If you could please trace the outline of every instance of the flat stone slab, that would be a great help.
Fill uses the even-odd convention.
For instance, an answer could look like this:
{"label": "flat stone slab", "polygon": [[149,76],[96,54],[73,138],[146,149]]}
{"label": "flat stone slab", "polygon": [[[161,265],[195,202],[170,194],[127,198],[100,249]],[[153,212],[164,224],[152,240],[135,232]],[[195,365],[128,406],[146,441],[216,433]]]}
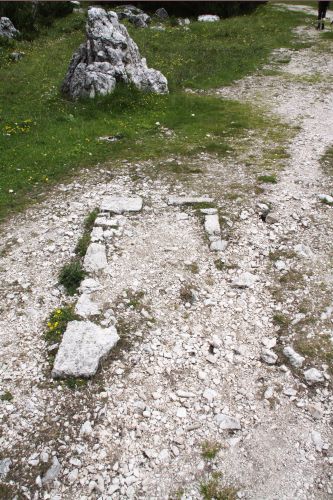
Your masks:
{"label": "flat stone slab", "polygon": [[106,249],[104,244],[99,243],[91,243],[88,248],[84,260],[84,269],[89,272],[98,272],[104,270],[107,265]]}
{"label": "flat stone slab", "polygon": [[248,272],[245,272],[239,275],[240,276],[235,277],[231,284],[232,287],[237,288],[249,288],[253,286],[257,279],[256,276]]}
{"label": "flat stone slab", "polygon": [[103,328],[89,321],[70,321],[63,336],[58,352],[56,356],[52,373],[52,378],[83,377],[87,378],[93,376],[97,371],[100,361],[108,355],[119,339],[117,332],[115,327]]}
{"label": "flat stone slab", "polygon": [[207,214],[209,215],[205,215],[205,221],[204,225],[206,233],[209,235],[219,235],[221,234],[221,230],[219,220],[218,214]]}
{"label": "flat stone slab", "polygon": [[174,205],[178,206],[185,205],[192,205],[204,203],[213,203],[214,199],[213,198],[205,197],[188,197],[170,196],[168,199],[168,205]]}
{"label": "flat stone slab", "polygon": [[88,318],[90,316],[98,315],[102,313],[98,304],[92,301],[88,294],[84,293],[79,297],[79,298],[77,303],[75,307],[75,313],[84,318]]}
{"label": "flat stone slab", "polygon": [[142,197],[120,197],[108,196],[103,199],[100,207],[101,211],[113,213],[117,214],[121,214],[125,212],[138,212],[142,210],[143,202]]}

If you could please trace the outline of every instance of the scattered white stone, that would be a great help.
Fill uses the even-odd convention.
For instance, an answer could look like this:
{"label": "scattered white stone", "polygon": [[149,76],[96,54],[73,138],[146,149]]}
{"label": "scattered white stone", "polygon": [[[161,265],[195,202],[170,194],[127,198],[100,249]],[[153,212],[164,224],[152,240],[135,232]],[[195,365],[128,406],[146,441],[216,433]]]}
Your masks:
{"label": "scattered white stone", "polygon": [[215,251],[223,251],[227,248],[228,242],[225,240],[217,239],[219,240],[213,241],[210,245],[210,250]]}
{"label": "scattered white stone", "polygon": [[274,266],[278,271],[282,271],[286,269],[286,263],[284,261],[280,260],[279,260],[275,262]]}
{"label": "scattered white stone", "polygon": [[177,410],[177,417],[180,418],[186,418],[187,414],[186,409],[183,407],[179,407]]}
{"label": "scattered white stone", "polygon": [[213,198],[205,197],[188,197],[170,196],[168,200],[168,205],[174,205],[178,206],[185,205],[192,205],[204,203],[213,203],[214,199]]}
{"label": "scattered white stone", "polygon": [[221,429],[228,430],[239,430],[241,429],[241,425],[238,419],[222,413],[216,415],[215,419]]}
{"label": "scattered white stone", "polygon": [[291,346],[288,346],[283,349],[283,353],[288,359],[291,365],[297,368],[300,368],[305,360],[305,358],[303,357],[295,351],[294,350]]}
{"label": "scattered white stone", "polygon": [[203,393],[203,398],[207,399],[207,401],[211,403],[215,398],[217,396],[217,392],[215,390],[208,388],[206,388]]}
{"label": "scattered white stone", "polygon": [[303,244],[299,244],[294,247],[294,249],[295,253],[300,257],[311,259],[314,255],[311,249],[307,246]]}
{"label": "scattered white stone", "polygon": [[306,381],[309,385],[322,382],[324,381],[324,376],[322,372],[315,368],[312,368],[305,371],[304,372],[305,379]]}
{"label": "scattered white stone", "polygon": [[177,396],[181,398],[190,398],[195,397],[195,394],[193,392],[181,390],[178,390],[176,393]]}
{"label": "scattered white stone", "polygon": [[215,208],[202,208],[204,209],[200,209],[200,211],[202,214],[209,215],[213,215],[218,213],[217,209]]}
{"label": "scattered white stone", "polygon": [[108,196],[103,199],[100,207],[101,211],[113,213],[117,214],[121,214],[125,212],[138,212],[142,210],[143,202],[142,197],[124,197]]}
{"label": "scattered white stone", "polygon": [[308,406],[308,410],[312,417],[319,420],[320,419],[321,419],[323,415],[323,411],[320,405],[318,404],[311,404]]}
{"label": "scattered white stone", "polygon": [[102,217],[104,216],[99,216],[95,221],[95,226],[103,228],[118,228],[119,226],[119,221],[114,218]]}
{"label": "scattered white stone", "polygon": [[106,249],[104,244],[99,243],[91,243],[88,248],[84,260],[84,267],[86,271],[91,272],[97,272],[101,271],[105,269],[107,265]]}
{"label": "scattered white stone", "polygon": [[278,339],[274,338],[263,337],[261,341],[261,342],[267,349],[271,349],[275,347]]}
{"label": "scattered white stone", "polygon": [[321,452],[323,448],[324,444],[324,442],[322,438],[320,433],[317,431],[313,430],[311,433],[311,437],[312,441],[315,446],[316,451]]}
{"label": "scattered white stone", "polygon": [[329,195],[325,194],[320,194],[319,193],[318,198],[325,203],[329,204],[333,204],[333,197]]}
{"label": "scattered white stone", "polygon": [[205,221],[204,225],[206,233],[209,235],[220,235],[221,233],[221,229],[220,227],[218,214],[213,214],[209,215],[205,215]]}
{"label": "scattered white stone", "polygon": [[290,387],[283,389],[283,394],[287,395],[289,397],[293,397],[297,395],[297,390],[293,389],[295,388]]}
{"label": "scattered white stone", "polygon": [[253,286],[257,279],[256,276],[248,272],[244,272],[238,276],[232,281],[231,286],[235,288],[249,288]]}
{"label": "scattered white stone", "polygon": [[110,351],[118,341],[119,337],[115,328],[113,326],[104,329],[94,323],[87,321],[71,321],[68,324],[55,359],[52,375],[54,378],[71,376],[78,377],[90,377],[94,375],[98,368],[100,361],[107,356]]}
{"label": "scattered white stone", "polygon": [[101,311],[99,305],[94,302],[90,299],[89,295],[86,294],[82,294],[79,298],[77,303],[75,307],[75,313],[84,318],[88,318],[88,317],[101,314]]}
{"label": "scattered white stone", "polygon": [[68,481],[71,483],[75,483],[73,482],[77,481],[78,477],[78,474],[79,472],[77,468],[75,469],[73,469],[68,475]]}
{"label": "scattered white stone", "polygon": [[44,485],[51,482],[55,479],[56,479],[59,474],[61,470],[61,466],[56,456],[53,457],[53,458],[51,467],[49,468],[45,474],[41,479],[42,484]]}
{"label": "scattered white stone", "polygon": [[263,349],[261,353],[261,360],[267,364],[272,365],[276,363],[278,358],[278,357],[274,352],[269,349]]}
{"label": "scattered white stone", "polygon": [[90,436],[92,433],[93,432],[92,427],[90,421],[86,421],[81,427],[80,431],[80,435],[85,436]]}
{"label": "scattered white stone", "polygon": [[96,280],[92,278],[85,278],[81,283],[79,290],[80,292],[85,294],[89,294],[102,289],[102,286],[99,281]]}
{"label": "scattered white stone", "polygon": [[198,21],[201,22],[216,22],[220,20],[220,17],[217,15],[202,15],[198,16]]}
{"label": "scattered white stone", "polygon": [[91,241],[96,242],[101,241],[104,239],[103,234],[103,228],[101,227],[94,227],[91,233]]}
{"label": "scattered white stone", "polygon": [[9,471],[12,464],[12,462],[10,458],[5,458],[1,460],[0,461],[0,479],[5,479]]}

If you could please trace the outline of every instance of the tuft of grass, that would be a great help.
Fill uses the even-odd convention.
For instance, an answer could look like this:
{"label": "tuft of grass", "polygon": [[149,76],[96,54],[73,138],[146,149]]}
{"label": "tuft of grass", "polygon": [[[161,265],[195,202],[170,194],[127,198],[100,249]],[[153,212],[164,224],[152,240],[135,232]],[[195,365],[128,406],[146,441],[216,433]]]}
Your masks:
{"label": "tuft of grass", "polygon": [[303,275],[299,271],[293,270],[291,269],[281,276],[279,280],[280,284],[284,286],[286,289],[291,290],[297,290],[303,282],[304,280]]}
{"label": "tuft of grass", "polygon": [[215,472],[207,482],[201,483],[200,488],[200,492],[204,500],[237,500],[237,489],[233,487],[227,486],[223,487],[220,483],[220,474]]}
{"label": "tuft of grass", "polygon": [[188,285],[184,285],[180,290],[180,297],[182,301],[182,302],[191,304],[194,302],[195,298],[192,290],[193,286],[190,284],[186,284]]}
{"label": "tuft of grass", "polygon": [[329,147],[321,159],[321,161],[322,167],[325,173],[330,176],[333,176],[333,146]]}
{"label": "tuft of grass", "polygon": [[68,295],[72,295],[76,294],[81,282],[85,278],[86,273],[83,269],[81,262],[77,260],[73,260],[72,262],[63,266],[59,273],[59,284],[64,286]]}
{"label": "tuft of grass", "polygon": [[310,361],[320,364],[325,363],[327,364],[331,373],[333,373],[333,344],[331,339],[329,335],[319,335],[313,338],[305,339],[300,337],[294,342],[296,351],[297,351],[304,356]]}
{"label": "tuft of grass", "polygon": [[268,175],[261,175],[257,177],[258,182],[263,183],[269,183],[276,184],[277,182],[277,180],[276,175],[272,174],[270,175],[266,174]]}
{"label": "tuft of grass", "polygon": [[0,397],[0,400],[3,401],[11,401],[13,398],[13,396],[10,391],[6,390]]}
{"label": "tuft of grass", "polygon": [[216,456],[219,451],[220,451],[221,447],[218,443],[209,441],[205,441],[202,445],[202,457],[207,460],[213,460]]}
{"label": "tuft of grass", "polygon": [[275,313],[273,317],[273,323],[278,326],[283,330],[288,328],[291,322],[290,318],[287,316],[281,313]]}
{"label": "tuft of grass", "polygon": [[74,390],[81,389],[86,387],[88,383],[88,381],[87,379],[71,377],[69,377],[64,380],[64,383],[69,389]]}
{"label": "tuft of grass", "polygon": [[126,290],[127,296],[126,301],[125,299],[126,305],[126,306],[134,309],[138,311],[140,311],[143,307],[143,305],[142,300],[145,294],[144,291],[140,291]]}
{"label": "tuft of grass", "polygon": [[192,263],[186,266],[189,271],[193,274],[198,274],[199,272],[199,267],[197,263],[195,262]]}
{"label": "tuft of grass", "polygon": [[94,226],[94,223],[100,211],[96,208],[87,215],[84,222],[84,231],[77,244],[75,248],[75,253],[81,257],[84,257],[87,251],[87,249],[91,241],[91,232]]}

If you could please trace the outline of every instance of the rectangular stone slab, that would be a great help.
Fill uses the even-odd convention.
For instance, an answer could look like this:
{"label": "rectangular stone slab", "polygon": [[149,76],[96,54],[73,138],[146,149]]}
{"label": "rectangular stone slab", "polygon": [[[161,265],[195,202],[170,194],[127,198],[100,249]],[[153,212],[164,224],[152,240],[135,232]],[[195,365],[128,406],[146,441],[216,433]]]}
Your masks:
{"label": "rectangular stone slab", "polygon": [[53,378],[80,377],[88,378],[95,374],[102,359],[106,357],[118,341],[119,337],[115,327],[103,328],[89,321],[71,321],[68,324],[55,359],[52,375]]}
{"label": "rectangular stone slab", "polygon": [[192,205],[204,203],[213,203],[214,199],[213,198],[205,197],[186,197],[170,196],[168,200],[168,205],[179,205],[177,206],[184,205]]}
{"label": "rectangular stone slab", "polygon": [[114,213],[117,214],[121,214],[125,212],[138,212],[142,210],[143,202],[142,197],[122,197],[108,196],[103,199],[100,207],[101,211]]}
{"label": "rectangular stone slab", "polygon": [[208,235],[220,235],[221,233],[218,214],[210,214],[205,216],[205,224],[204,222],[205,230]]}

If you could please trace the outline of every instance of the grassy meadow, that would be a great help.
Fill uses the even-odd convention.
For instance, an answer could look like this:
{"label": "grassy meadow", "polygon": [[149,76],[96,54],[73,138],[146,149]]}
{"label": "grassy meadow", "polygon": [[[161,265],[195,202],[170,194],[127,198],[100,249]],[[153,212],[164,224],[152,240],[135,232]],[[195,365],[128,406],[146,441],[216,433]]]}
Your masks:
{"label": "grassy meadow", "polygon": [[[59,89],[73,52],[84,39],[85,15],[72,14],[55,22],[53,26],[33,41],[0,42],[0,219],[23,207],[53,184],[73,177],[80,167],[91,167],[102,161],[125,159],[138,161],[150,158],[163,158],[171,154],[194,155],[202,151],[211,151],[222,156],[229,150],[232,139],[246,134],[249,129],[267,129],[269,121],[250,106],[203,95],[192,95],[184,92],[185,88],[205,89],[226,85],[251,73],[266,62],[272,49],[279,47],[301,48],[291,30],[298,25],[306,23],[312,19],[300,13],[277,11],[269,5],[259,7],[252,15],[230,18],[214,24],[192,22],[188,30],[178,27],[171,18],[165,31],[146,29],[139,30],[129,26],[130,32],[150,66],[162,71],[169,80],[170,94],[166,96],[141,94],[133,89],[119,87],[114,94],[105,98],[71,102],[61,96]],[[97,142],[98,136],[121,134],[122,140],[111,144]],[[21,61],[13,63],[8,56],[14,50],[20,50],[26,53]],[[159,125],[173,130],[174,134],[166,139]]]}

